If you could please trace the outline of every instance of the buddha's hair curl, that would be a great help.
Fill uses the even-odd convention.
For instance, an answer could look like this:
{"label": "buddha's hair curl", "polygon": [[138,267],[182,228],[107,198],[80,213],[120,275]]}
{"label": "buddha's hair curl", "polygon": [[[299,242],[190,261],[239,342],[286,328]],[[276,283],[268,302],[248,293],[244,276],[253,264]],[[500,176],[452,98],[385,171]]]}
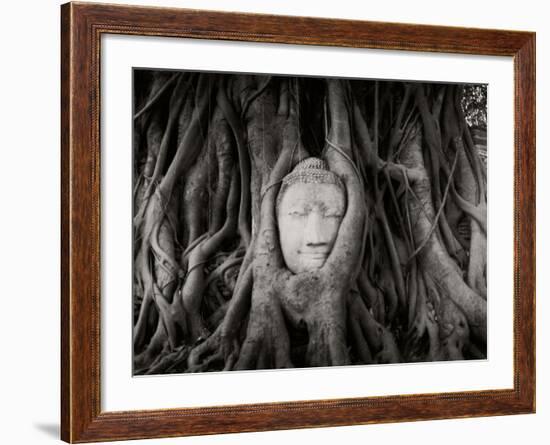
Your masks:
{"label": "buddha's hair curl", "polygon": [[346,189],[340,177],[329,169],[327,162],[325,160],[315,157],[310,157],[303,160],[296,165],[293,170],[282,179],[280,189],[277,196],[276,205],[276,209],[278,209],[283,196],[287,189],[292,185],[298,183],[308,183],[333,184],[337,186],[343,193],[346,197]]}

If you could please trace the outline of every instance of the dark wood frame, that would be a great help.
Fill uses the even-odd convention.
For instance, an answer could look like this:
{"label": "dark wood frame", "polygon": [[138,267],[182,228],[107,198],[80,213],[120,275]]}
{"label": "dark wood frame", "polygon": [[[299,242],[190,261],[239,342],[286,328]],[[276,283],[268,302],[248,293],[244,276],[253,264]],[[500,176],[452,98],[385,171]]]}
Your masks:
{"label": "dark wood frame", "polygon": [[[70,3],[61,6],[61,104],[62,188],[61,229],[61,333],[61,438],[69,442],[83,442],[329,426],[526,413],[535,412],[535,33],[523,32],[264,15],[82,3]],[[102,412],[100,406],[100,148],[99,140],[100,88],[100,36],[105,33],[337,46],[508,56],[513,56],[515,75],[514,345],[514,389],[414,395],[323,400],[200,408],[119,412]]]}

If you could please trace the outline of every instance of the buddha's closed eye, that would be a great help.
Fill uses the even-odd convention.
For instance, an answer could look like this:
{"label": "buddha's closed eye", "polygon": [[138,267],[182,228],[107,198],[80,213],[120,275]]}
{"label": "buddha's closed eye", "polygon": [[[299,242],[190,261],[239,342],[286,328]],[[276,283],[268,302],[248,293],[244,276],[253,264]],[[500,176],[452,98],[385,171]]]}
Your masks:
{"label": "buddha's closed eye", "polygon": [[[322,216],[328,218],[342,218],[343,216],[341,212],[335,211],[325,211],[321,213]],[[303,217],[307,216],[307,215],[312,212],[305,210],[296,210],[288,212],[288,215],[294,217]]]}

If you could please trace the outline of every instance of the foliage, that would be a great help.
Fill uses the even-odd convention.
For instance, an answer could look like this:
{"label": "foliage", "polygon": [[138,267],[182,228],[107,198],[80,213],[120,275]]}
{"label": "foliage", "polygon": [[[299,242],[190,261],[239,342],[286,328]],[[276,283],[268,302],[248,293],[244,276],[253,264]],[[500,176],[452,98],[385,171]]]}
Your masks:
{"label": "foliage", "polygon": [[487,84],[465,84],[462,88],[461,106],[464,112],[466,121],[470,127],[487,128]]}

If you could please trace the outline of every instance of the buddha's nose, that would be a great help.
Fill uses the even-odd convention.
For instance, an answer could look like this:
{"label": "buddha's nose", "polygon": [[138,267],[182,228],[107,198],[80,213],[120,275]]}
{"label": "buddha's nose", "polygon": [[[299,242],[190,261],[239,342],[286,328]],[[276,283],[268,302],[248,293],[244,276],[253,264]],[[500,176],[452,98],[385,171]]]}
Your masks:
{"label": "buddha's nose", "polygon": [[320,214],[316,211],[312,211],[308,216],[305,228],[305,233],[306,245],[311,246],[320,246],[326,244],[323,236],[322,219]]}

